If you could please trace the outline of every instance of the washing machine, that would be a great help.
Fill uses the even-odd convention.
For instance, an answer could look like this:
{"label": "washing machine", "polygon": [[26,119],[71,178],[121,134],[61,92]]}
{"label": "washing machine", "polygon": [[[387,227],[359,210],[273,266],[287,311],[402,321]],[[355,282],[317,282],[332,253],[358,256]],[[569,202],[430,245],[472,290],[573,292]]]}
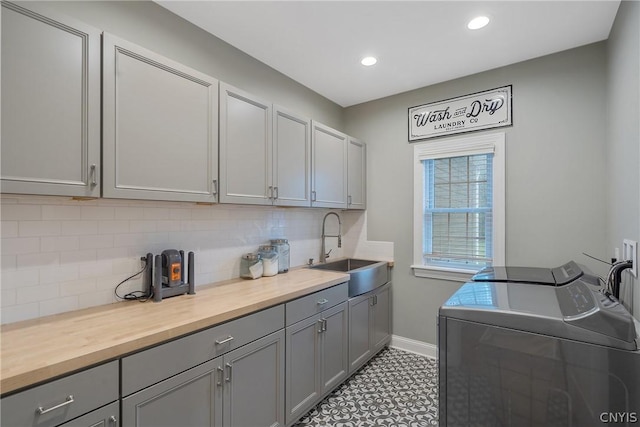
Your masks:
{"label": "washing machine", "polygon": [[440,426],[480,426],[489,427],[512,426],[569,427],[567,426],[640,425],[640,375],[639,324],[617,300],[600,292],[599,287],[586,275],[559,286],[541,286],[537,284],[510,282],[472,282],[465,284],[440,308],[438,317],[439,413]]}
{"label": "washing machine", "polygon": [[476,282],[502,282],[525,283],[531,283],[555,286],[561,286],[571,282],[586,274],[579,265],[572,260],[560,266],[553,268],[549,268],[510,266],[506,266],[488,267],[481,270],[470,279]]}

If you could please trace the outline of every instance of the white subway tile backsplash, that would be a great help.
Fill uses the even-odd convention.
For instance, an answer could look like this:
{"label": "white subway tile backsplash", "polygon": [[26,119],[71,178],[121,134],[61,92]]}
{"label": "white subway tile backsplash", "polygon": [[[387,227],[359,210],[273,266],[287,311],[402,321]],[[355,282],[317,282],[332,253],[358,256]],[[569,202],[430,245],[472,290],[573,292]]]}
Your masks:
{"label": "white subway tile backsplash", "polygon": [[40,283],[39,271],[37,268],[31,269],[22,269],[18,270],[6,269],[3,267],[1,277],[1,283],[2,289],[13,289],[25,286],[34,286]]}
{"label": "white subway tile backsplash", "polygon": [[39,285],[35,286],[23,286],[15,290],[17,291],[16,304],[23,304],[52,299],[59,296],[59,289],[57,285]]}
{"label": "white subway tile backsplash", "polygon": [[46,253],[42,252],[43,253],[25,254],[21,254],[17,255],[17,269],[28,268],[44,266],[50,266],[59,264],[60,260],[60,254],[55,252]]}
{"label": "white subway tile backsplash", "polygon": [[39,311],[40,316],[44,316],[56,314],[79,309],[78,296],[66,296],[68,297],[63,297],[39,302]]}
{"label": "white subway tile backsplash", "polygon": [[[286,237],[291,244],[291,267],[304,265],[310,257],[318,263],[322,219],[328,210],[296,208],[283,209],[271,207],[227,205],[199,205],[192,203],[102,199],[86,201],[77,201],[62,197],[0,195],[2,202],[2,322],[7,323],[116,301],[114,291],[118,283],[143,269],[140,258],[148,253],[159,254],[162,250],[170,248],[196,252],[196,287],[238,277],[240,258],[243,253],[256,251],[259,245],[268,243],[270,238]],[[360,212],[338,212],[343,220],[343,249],[334,248],[336,242],[328,242],[328,248],[333,248],[331,256],[336,258],[359,246],[348,238],[360,238],[363,233]],[[137,276],[117,289],[120,295],[143,290],[142,276]]]}
{"label": "white subway tile backsplash", "polygon": [[39,280],[41,284],[54,284],[66,281],[76,280],[79,277],[78,272],[78,265],[58,265],[56,266],[42,266],[40,269],[40,278]]}
{"label": "white subway tile backsplash", "polygon": [[38,303],[30,303],[28,304],[21,304],[10,306],[3,307],[1,311],[1,319],[2,323],[11,323],[19,321],[26,320],[34,318],[41,316]]}
{"label": "white subway tile backsplash", "polygon": [[14,255],[34,253],[38,253],[40,249],[40,238],[36,237],[20,238],[1,238],[1,252],[5,255]]}
{"label": "white subway tile backsplash", "polygon": [[42,220],[81,220],[81,206],[75,205],[42,205]]}
{"label": "white subway tile backsplash", "polygon": [[83,220],[81,221],[61,221],[61,235],[93,235],[98,234],[98,220]]}
{"label": "white subway tile backsplash", "polygon": [[0,237],[5,238],[18,237],[18,221],[5,221],[3,220],[1,224],[0,231]]}
{"label": "white subway tile backsplash", "polygon": [[5,199],[3,198],[0,208],[0,214],[2,221],[9,220],[21,221],[30,220],[42,220],[42,207],[38,205],[10,204],[5,203]]}
{"label": "white subway tile backsplash", "polygon": [[82,206],[81,211],[81,218],[91,220],[108,220],[115,219],[115,207],[99,206]]}
{"label": "white subway tile backsplash", "polygon": [[56,236],[61,234],[61,225],[59,221],[19,221],[18,230],[19,237],[47,236]]}
{"label": "white subway tile backsplash", "polygon": [[52,237],[42,237],[40,243],[40,248],[41,252],[51,252],[72,251],[80,249],[80,241],[78,236],[56,236]]}
{"label": "white subway tile backsplash", "polygon": [[81,236],[77,237],[79,241],[79,249],[88,249],[111,248],[114,246],[114,237],[110,233],[105,235],[93,235]]}

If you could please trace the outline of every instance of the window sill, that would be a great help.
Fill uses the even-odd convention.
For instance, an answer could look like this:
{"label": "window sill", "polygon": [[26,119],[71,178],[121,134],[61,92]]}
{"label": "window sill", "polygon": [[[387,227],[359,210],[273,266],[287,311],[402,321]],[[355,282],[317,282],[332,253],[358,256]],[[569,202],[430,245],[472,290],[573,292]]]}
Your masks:
{"label": "window sill", "polygon": [[416,277],[437,279],[464,283],[470,281],[471,278],[477,271],[458,269],[454,269],[421,265],[412,265],[413,272]]}

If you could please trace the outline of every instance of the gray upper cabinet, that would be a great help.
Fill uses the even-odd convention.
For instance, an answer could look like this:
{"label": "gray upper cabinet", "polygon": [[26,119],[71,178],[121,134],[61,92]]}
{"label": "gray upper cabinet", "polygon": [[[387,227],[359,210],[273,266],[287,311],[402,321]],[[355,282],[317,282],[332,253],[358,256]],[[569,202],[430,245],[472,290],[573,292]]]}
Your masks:
{"label": "gray upper cabinet", "polygon": [[349,137],[348,142],[348,151],[347,155],[348,161],[348,188],[347,205],[348,209],[366,209],[366,144],[354,138]]}
{"label": "gray upper cabinet", "polygon": [[127,41],[105,33],[103,39],[103,197],[208,202],[217,202],[218,104],[218,80]]}
{"label": "gray upper cabinet", "polygon": [[69,18],[60,16],[34,4],[24,7],[2,1],[1,92],[2,129],[1,134],[1,192],[13,193],[100,197],[100,34],[98,30]]}
{"label": "gray upper cabinet", "polygon": [[273,117],[273,173],[271,187],[273,204],[280,206],[300,206],[309,207],[311,203],[311,123],[310,119],[303,117],[278,106],[274,106]]}
{"label": "gray upper cabinet", "polygon": [[313,120],[312,125],[312,206],[328,208],[347,208],[347,135]]}
{"label": "gray upper cabinet", "polygon": [[272,171],[272,104],[222,82],[220,86],[220,201],[224,203],[256,204],[263,205],[272,204],[272,188],[269,189]]}

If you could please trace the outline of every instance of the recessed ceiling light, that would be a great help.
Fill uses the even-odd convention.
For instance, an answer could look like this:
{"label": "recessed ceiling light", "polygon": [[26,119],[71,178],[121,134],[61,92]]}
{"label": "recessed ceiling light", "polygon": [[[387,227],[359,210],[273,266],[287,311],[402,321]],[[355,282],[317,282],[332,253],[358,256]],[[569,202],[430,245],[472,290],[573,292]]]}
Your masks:
{"label": "recessed ceiling light", "polygon": [[377,59],[375,57],[369,56],[367,57],[366,57],[361,60],[361,64],[365,66],[371,66],[377,63]]}
{"label": "recessed ceiling light", "polygon": [[468,29],[474,30],[482,28],[486,26],[489,22],[490,21],[488,17],[484,16],[479,16],[477,17],[472,19],[467,25]]}

